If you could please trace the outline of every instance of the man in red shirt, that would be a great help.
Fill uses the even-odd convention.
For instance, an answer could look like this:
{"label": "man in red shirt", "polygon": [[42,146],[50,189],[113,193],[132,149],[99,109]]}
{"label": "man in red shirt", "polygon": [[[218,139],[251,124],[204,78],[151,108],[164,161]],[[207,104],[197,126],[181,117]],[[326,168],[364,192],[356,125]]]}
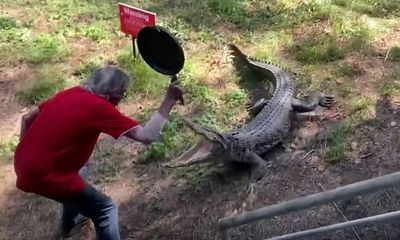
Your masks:
{"label": "man in red shirt", "polygon": [[62,228],[64,236],[68,236],[74,227],[85,218],[93,221],[98,239],[120,239],[118,221],[118,213],[116,204],[107,196],[94,188],[85,181],[86,172],[85,165],[91,155],[100,133],[105,133],[116,139],[125,136],[137,141],[148,144],[158,140],[162,128],[165,124],[173,107],[183,94],[178,81],[171,83],[164,99],[159,108],[145,125],[140,125],[139,121],[130,118],[122,114],[116,107],[124,96],[130,80],[126,74],[116,67],[107,66],[96,71],[83,86],[77,86],[60,92],[40,105],[22,118],[20,140],[15,152],[15,160],[14,165],[17,178],[17,188],[23,191],[37,194],[54,200],[63,204]]}

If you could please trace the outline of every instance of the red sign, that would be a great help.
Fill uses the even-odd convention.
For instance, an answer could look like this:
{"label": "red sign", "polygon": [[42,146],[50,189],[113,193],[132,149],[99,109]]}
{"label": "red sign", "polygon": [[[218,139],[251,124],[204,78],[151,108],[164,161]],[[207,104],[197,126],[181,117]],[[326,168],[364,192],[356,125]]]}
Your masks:
{"label": "red sign", "polygon": [[154,26],[156,23],[156,14],[145,10],[127,5],[128,4],[119,3],[119,9],[121,29],[122,32],[132,35],[134,37],[136,37],[141,28],[145,27],[146,26]]}

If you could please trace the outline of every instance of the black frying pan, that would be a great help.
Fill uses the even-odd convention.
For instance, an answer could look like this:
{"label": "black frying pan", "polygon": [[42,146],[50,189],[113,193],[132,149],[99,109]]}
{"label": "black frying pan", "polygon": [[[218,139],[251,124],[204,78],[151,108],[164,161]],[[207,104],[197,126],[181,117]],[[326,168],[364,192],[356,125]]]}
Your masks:
{"label": "black frying pan", "polygon": [[[176,81],[178,78],[177,74],[180,72],[184,65],[185,59],[184,52],[180,44],[176,38],[170,33],[165,29],[159,26],[148,26],[142,28],[139,32],[137,36],[137,44],[139,52],[146,63],[153,69],[158,72],[162,74],[171,76],[171,82]],[[181,99],[181,103],[183,104],[183,99]]]}
{"label": "black frying pan", "polygon": [[138,49],[141,55],[147,64],[156,71],[162,74],[172,76],[172,81],[176,79],[176,75],[180,72],[184,65],[185,59],[183,50],[180,44],[176,38],[165,29],[159,26],[147,26],[140,30],[137,36],[137,43]]}

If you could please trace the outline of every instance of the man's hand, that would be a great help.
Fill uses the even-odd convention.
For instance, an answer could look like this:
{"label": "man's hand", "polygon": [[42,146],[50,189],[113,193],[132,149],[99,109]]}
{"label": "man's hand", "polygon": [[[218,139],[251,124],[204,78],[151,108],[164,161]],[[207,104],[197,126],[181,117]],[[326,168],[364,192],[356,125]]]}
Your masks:
{"label": "man's hand", "polygon": [[180,86],[180,82],[179,80],[175,80],[170,84],[166,94],[166,98],[172,99],[176,101],[179,100],[183,103],[183,91]]}
{"label": "man's hand", "polygon": [[161,115],[166,119],[170,118],[169,117],[170,112],[175,104],[179,100],[183,101],[183,91],[180,86],[180,82],[181,81],[177,80],[171,83],[166,93],[165,97],[158,110]]}

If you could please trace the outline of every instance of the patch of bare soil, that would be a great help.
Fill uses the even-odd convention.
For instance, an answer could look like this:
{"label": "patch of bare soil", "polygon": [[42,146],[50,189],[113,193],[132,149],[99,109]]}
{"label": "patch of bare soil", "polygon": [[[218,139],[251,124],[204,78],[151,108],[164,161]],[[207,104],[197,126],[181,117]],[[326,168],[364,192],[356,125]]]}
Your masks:
{"label": "patch of bare soil", "polygon": [[392,71],[398,64],[394,62],[384,62],[384,57],[367,57],[356,54],[358,55],[353,55],[347,58],[346,61],[350,66],[357,71],[357,75],[355,80],[358,87],[358,90],[361,95],[368,97],[376,101],[379,97],[377,90],[381,84],[383,84],[385,78],[388,78]]}
{"label": "patch of bare soil", "polygon": [[29,194],[22,193],[15,189],[15,176],[13,166],[9,165],[10,166],[0,166],[0,174],[1,184],[0,189],[1,193],[0,198],[0,239],[41,239],[45,236],[49,239],[55,239],[55,232],[48,229],[53,229],[55,220],[61,215],[60,207],[56,204],[49,200]]}
{"label": "patch of bare soil", "polygon": [[6,68],[0,69],[0,132],[2,137],[1,140],[6,141],[10,139],[13,135],[18,133],[19,129],[20,119],[21,115],[27,111],[17,100],[15,94],[15,87],[20,80],[33,79],[35,75],[35,71],[25,64],[22,64],[15,67],[10,68]]}
{"label": "patch of bare soil", "polygon": [[[19,8],[13,9],[8,6],[4,9],[7,9],[1,13],[5,15],[11,17],[22,24],[27,24],[31,25],[32,23],[32,32],[33,34],[50,33],[54,31],[57,27],[59,23],[59,20],[53,19],[49,22],[49,17],[47,13],[45,12],[40,12],[40,9],[31,11],[24,9]],[[32,16],[33,15],[36,17],[32,18]]]}
{"label": "patch of bare soil", "polygon": [[71,50],[70,57],[70,62],[71,66],[79,67],[87,58],[88,55],[93,54],[94,56],[94,54],[97,50],[98,49],[96,43],[89,39],[85,38],[77,38],[73,40],[75,41],[70,42],[69,46],[70,52]]}

